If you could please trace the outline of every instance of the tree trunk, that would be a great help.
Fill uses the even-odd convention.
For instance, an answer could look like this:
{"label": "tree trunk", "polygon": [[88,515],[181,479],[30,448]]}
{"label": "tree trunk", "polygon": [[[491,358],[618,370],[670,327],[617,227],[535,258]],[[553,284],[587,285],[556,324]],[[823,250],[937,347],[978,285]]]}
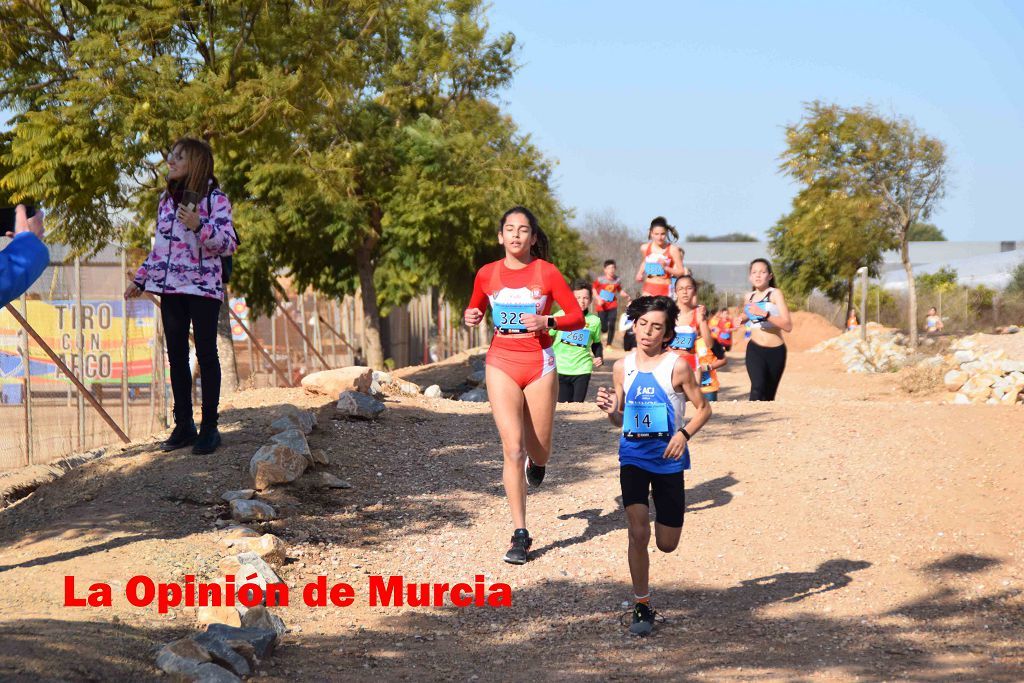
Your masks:
{"label": "tree trunk", "polygon": [[221,395],[225,396],[238,391],[239,382],[234,345],[232,338],[230,316],[228,310],[229,303],[226,295],[225,300],[221,305],[218,322],[217,339],[218,354],[221,366]]}
{"label": "tree trunk", "polygon": [[357,250],[356,255],[364,316],[363,351],[368,367],[384,370],[384,359],[380,331],[380,318],[374,282],[374,253],[378,240],[380,221],[379,211],[375,209],[371,218],[373,231]]}
{"label": "tree trunk", "polygon": [[901,236],[901,261],[907,277],[908,297],[909,341],[911,349],[916,349],[918,342],[917,317],[917,301],[914,277],[909,255],[909,250],[907,236],[907,229],[903,229]]}

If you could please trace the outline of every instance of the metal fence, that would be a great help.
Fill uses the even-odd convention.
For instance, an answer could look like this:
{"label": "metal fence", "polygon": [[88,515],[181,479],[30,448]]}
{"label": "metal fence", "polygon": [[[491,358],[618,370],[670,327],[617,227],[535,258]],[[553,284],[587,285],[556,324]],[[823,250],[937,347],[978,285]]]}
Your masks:
{"label": "metal fence", "polygon": [[[90,394],[86,397],[10,312],[0,308],[0,470],[51,462],[71,454],[117,443],[118,437],[94,403],[131,439],[140,439],[167,427],[173,405],[157,299],[123,300],[123,292],[141,256],[110,247],[88,261],[68,258],[59,246],[51,248],[51,266],[13,307]],[[334,300],[309,292],[281,302],[271,317],[251,317],[242,299],[230,298],[233,362],[222,357],[223,373],[236,369],[239,389],[298,385],[303,375],[322,369],[363,363],[363,318],[357,295]],[[382,336],[390,366],[397,367],[439,360],[489,341],[483,328],[468,330],[461,326],[461,312],[431,290],[391,313],[383,322]]]}

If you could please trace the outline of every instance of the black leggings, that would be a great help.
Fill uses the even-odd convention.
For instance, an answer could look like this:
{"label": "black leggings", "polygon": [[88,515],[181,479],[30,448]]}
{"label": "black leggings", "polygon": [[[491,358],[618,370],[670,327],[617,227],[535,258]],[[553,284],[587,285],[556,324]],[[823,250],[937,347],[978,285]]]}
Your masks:
{"label": "black leggings", "polygon": [[751,382],[750,401],[774,401],[778,387],[786,365],[787,351],[785,344],[775,347],[765,347],[749,341],[746,348],[745,361],[747,372]]}
{"label": "black leggings", "polygon": [[161,297],[161,317],[164,328],[174,404],[174,418],[176,424],[187,424],[192,421],[192,378],[189,363],[189,330],[191,325],[195,339],[196,351],[201,377],[202,403],[202,421],[208,426],[217,424],[221,376],[221,371],[217,349],[217,326],[221,301],[211,298],[181,294],[166,294]]}
{"label": "black leggings", "polygon": [[558,374],[559,381],[558,402],[585,402],[591,374],[575,375],[568,375]]}
{"label": "black leggings", "polygon": [[616,332],[617,309],[604,310],[596,312],[601,322],[602,332],[607,332],[607,343],[610,347],[613,344]]}

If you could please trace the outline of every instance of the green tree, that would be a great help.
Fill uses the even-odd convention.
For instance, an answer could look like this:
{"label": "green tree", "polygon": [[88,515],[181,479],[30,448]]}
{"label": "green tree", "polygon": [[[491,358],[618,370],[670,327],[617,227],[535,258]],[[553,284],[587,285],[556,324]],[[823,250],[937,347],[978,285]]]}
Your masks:
{"label": "green tree", "polygon": [[15,111],[12,141],[0,154],[13,169],[0,182],[16,196],[32,194],[54,210],[55,237],[88,251],[152,215],[168,144],[182,134],[202,135],[214,145],[220,182],[232,199],[242,241],[233,282],[258,311],[272,307],[277,274],[290,271],[299,286],[311,285],[332,296],[360,290],[367,326],[364,345],[369,363],[382,366],[379,314],[432,284],[455,296],[465,292],[473,267],[496,252],[495,221],[506,206],[524,202],[534,208],[548,230],[561,267],[571,275],[580,267],[578,241],[550,187],[550,164],[489,99],[509,82],[515,68],[513,35],[489,38],[480,0],[356,0],[344,3],[263,3],[240,0],[190,3],[109,1],[42,6],[38,3],[9,3],[0,8],[0,105]]}
{"label": "green tree", "polygon": [[878,217],[898,245],[908,285],[908,323],[911,346],[917,345],[917,301],[908,247],[910,227],[918,222],[927,220],[946,192],[947,162],[944,143],[924,134],[909,120],[896,117],[886,118],[870,107],[847,108],[815,102],[807,105],[804,118],[796,124],[787,126],[787,148],[783,155],[782,171],[808,187],[821,186],[844,192],[848,196],[868,196],[877,202]]}
{"label": "green tree", "polygon": [[893,241],[885,225],[879,220],[876,200],[867,194],[848,196],[845,190],[833,188],[822,182],[801,190],[793,201],[793,209],[769,230],[769,246],[775,260],[775,266],[786,289],[805,296],[816,288],[835,302],[847,301],[847,317],[854,306],[853,289],[855,276],[861,267],[868,267],[870,275],[877,276],[883,252],[893,246]]}
{"label": "green tree", "polygon": [[1017,265],[1010,273],[1010,280],[1006,288],[1006,292],[1012,294],[1024,294],[1024,262]]}
{"label": "green tree", "polygon": [[908,241],[948,241],[941,229],[933,224],[927,223],[916,222],[908,229]]}
{"label": "green tree", "polygon": [[709,236],[701,234],[690,234],[686,236],[685,241],[688,242],[755,242],[760,241],[755,237],[746,233],[732,232],[717,236]]}
{"label": "green tree", "polygon": [[937,291],[948,292],[953,290],[957,287],[958,274],[955,269],[944,266],[934,273],[928,274],[923,274],[916,276],[915,281],[918,289],[929,291]]}

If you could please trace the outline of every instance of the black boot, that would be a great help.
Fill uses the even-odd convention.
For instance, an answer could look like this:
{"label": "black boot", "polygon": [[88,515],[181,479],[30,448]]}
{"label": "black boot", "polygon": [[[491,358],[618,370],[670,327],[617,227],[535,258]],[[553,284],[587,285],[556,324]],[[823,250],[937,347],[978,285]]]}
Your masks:
{"label": "black boot", "polygon": [[177,422],[170,436],[161,446],[162,450],[167,452],[179,449],[193,444],[197,438],[197,433],[195,423],[190,419],[186,421]]}
{"label": "black boot", "polygon": [[198,437],[192,450],[193,454],[212,454],[221,445],[221,437],[218,430],[216,421],[204,421],[198,433]]}

